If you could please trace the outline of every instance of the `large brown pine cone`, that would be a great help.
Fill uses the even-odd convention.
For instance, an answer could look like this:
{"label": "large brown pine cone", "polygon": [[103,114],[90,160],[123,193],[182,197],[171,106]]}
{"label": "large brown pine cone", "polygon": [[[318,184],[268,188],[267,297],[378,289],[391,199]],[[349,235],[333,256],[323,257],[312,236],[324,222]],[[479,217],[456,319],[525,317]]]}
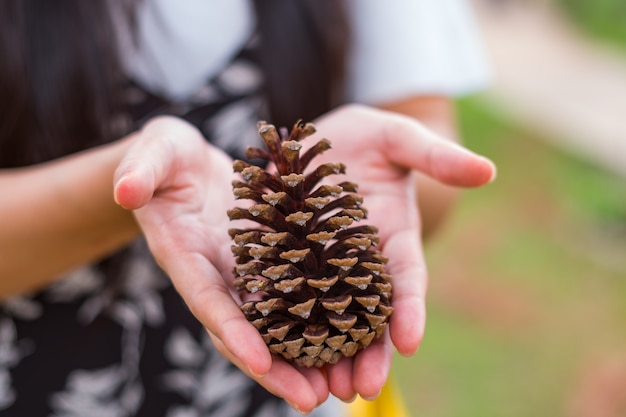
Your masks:
{"label": "large brown pine cone", "polygon": [[391,278],[385,271],[386,258],[375,248],[378,242],[377,230],[374,226],[356,224],[367,214],[354,183],[345,182],[335,185],[317,185],[327,176],[346,172],[343,163],[326,163],[304,173],[310,161],[317,155],[330,148],[330,142],[324,138],[300,156],[301,140],[315,132],[313,124],[296,123],[291,132],[281,128],[280,136],[273,125],[260,121],[259,132],[268,149],[248,148],[248,158],[261,158],[274,163],[276,172],[271,172],[239,160],[232,164],[243,180],[232,181],[236,198],[251,200],[255,203],[246,208],[235,207],[227,212],[231,220],[248,219],[258,223],[258,227],[247,229],[233,229],[229,231],[234,243],[232,250],[236,258],[235,287],[240,291],[257,294],[254,301],[245,302],[241,307],[246,317],[260,332],[271,352],[306,367],[335,363],[344,356],[353,356],[385,331],[391,311]]}

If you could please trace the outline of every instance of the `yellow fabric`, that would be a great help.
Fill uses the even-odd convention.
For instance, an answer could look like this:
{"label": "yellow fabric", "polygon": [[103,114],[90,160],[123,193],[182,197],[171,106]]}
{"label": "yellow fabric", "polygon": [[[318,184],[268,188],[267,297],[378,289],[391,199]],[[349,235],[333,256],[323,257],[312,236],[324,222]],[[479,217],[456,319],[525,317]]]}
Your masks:
{"label": "yellow fabric", "polygon": [[393,381],[389,380],[382,390],[379,396],[374,401],[368,401],[364,400],[359,397],[353,402],[348,405],[348,417],[410,417],[403,400],[401,394]]}

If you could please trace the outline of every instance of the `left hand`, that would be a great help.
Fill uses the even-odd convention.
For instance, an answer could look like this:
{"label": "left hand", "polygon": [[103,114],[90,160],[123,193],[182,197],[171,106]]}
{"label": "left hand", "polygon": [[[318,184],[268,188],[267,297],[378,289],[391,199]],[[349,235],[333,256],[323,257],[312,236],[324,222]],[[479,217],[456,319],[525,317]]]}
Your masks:
{"label": "left hand", "polygon": [[[313,160],[313,167],[326,162],[342,162],[347,166],[346,177],[359,185],[358,193],[364,197],[364,206],[368,211],[368,218],[362,222],[379,227],[380,249],[389,258],[388,271],[393,277],[393,314],[390,321],[389,333],[352,358],[346,358],[328,368],[328,381],[330,392],[345,401],[359,394],[365,398],[374,398],[381,390],[388,376],[394,346],[404,356],[415,354],[423,336],[425,325],[425,296],[427,285],[427,274],[420,235],[421,227],[412,172],[418,171],[449,185],[464,187],[476,187],[490,182],[495,177],[495,166],[491,161],[433,133],[414,119],[396,114],[355,105],[350,105],[339,108],[314,122],[318,133],[304,142],[313,144],[323,136],[331,141],[332,148]],[[332,176],[332,182],[341,182]]]}

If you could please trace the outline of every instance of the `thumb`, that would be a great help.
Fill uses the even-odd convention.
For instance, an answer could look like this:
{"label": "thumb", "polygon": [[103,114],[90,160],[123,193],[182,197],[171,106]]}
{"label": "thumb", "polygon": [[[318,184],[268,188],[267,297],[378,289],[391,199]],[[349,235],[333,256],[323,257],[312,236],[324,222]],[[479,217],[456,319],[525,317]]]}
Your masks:
{"label": "thumb", "polygon": [[125,209],[134,210],[142,207],[151,199],[155,192],[167,179],[175,160],[175,154],[174,138],[186,134],[191,127],[181,120],[171,117],[160,117],[150,122],[138,133],[134,143],[119,164],[114,174],[114,200]]}
{"label": "thumb", "polygon": [[496,168],[494,163],[485,157],[476,154],[456,143],[445,139],[425,127],[413,119],[400,115],[396,115],[389,119],[384,134],[383,140],[386,146],[383,148],[387,158],[392,163],[419,171],[448,185],[463,187],[477,187],[488,183],[494,180],[496,176]]}
{"label": "thumb", "polygon": [[166,177],[168,169],[169,161],[166,154],[163,150],[163,141],[156,137],[148,139],[140,137],[127,153],[118,166],[114,175],[114,200],[125,209],[134,210],[142,207],[149,202],[156,190]]}
{"label": "thumb", "polygon": [[116,174],[114,182],[114,198],[116,203],[128,210],[134,210],[143,207],[152,197],[156,188],[155,176],[147,169],[141,165],[125,168],[123,174]]}

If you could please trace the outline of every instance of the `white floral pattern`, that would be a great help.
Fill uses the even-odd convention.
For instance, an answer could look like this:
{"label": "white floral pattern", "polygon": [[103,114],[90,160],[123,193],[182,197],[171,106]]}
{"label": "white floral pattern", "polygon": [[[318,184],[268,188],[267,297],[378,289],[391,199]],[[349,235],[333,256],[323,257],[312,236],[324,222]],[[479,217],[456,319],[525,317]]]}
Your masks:
{"label": "white floral pattern", "polygon": [[135,380],[129,383],[126,378],[127,376],[123,366],[115,365],[107,368],[92,370],[77,370],[70,373],[65,391],[53,394],[50,403],[54,416],[73,417],[95,416],[100,417],[122,417],[134,415],[140,404],[142,397],[142,386]]}
{"label": "white floral pattern", "polygon": [[[107,285],[106,279],[96,267],[86,267],[72,273],[40,294],[9,299],[1,303],[0,322],[0,415],[18,416],[83,417],[129,417],[142,415],[172,417],[235,417],[264,415],[281,416],[292,415],[288,407],[263,390],[215,351],[206,332],[191,316],[169,282],[148,254],[144,243],[135,244],[127,269],[128,277],[114,290]],[[31,389],[47,375],[22,375],[19,367],[48,354],[46,338],[37,339],[39,333],[46,334],[47,327],[52,326],[62,334],[68,334],[66,327],[76,330],[79,344],[83,342],[83,336],[104,325],[116,338],[111,338],[105,346],[85,346],[96,359],[92,364],[91,357],[82,366],[66,368],[66,375],[56,390],[48,391],[44,398],[39,398]],[[155,363],[161,368],[148,377],[143,374],[143,357],[156,355],[160,358]],[[170,395],[158,413],[143,411],[149,396],[153,399]],[[56,308],[70,308],[75,319],[71,322],[58,324],[54,317]],[[36,398],[46,403],[46,413],[26,413],[22,412],[34,403]],[[20,330],[41,324],[41,332],[35,331],[33,339],[19,336]],[[112,352],[116,360],[100,366],[90,366],[100,361],[98,355]],[[35,378],[35,382],[26,388],[16,381],[23,380],[24,376]],[[156,332],[163,344],[146,346]],[[264,399],[253,405],[252,398]]]}
{"label": "white floral pattern", "polygon": [[12,404],[16,397],[16,393],[12,385],[12,381],[10,369],[16,366],[20,361],[22,357],[28,354],[32,351],[32,344],[26,340],[18,340],[15,325],[10,319],[2,318],[0,321],[0,410],[3,410]]}
{"label": "white floral pattern", "polygon": [[168,412],[167,417],[174,417],[178,415],[209,415],[217,417],[239,417],[248,406],[248,399],[246,393],[252,386],[252,381],[240,372],[231,367],[217,355],[207,357],[204,353],[210,348],[209,338],[205,335],[200,343],[195,340],[186,329],[178,328],[171,333],[165,348],[166,358],[173,364],[177,366],[177,370],[168,372],[163,378],[164,387],[178,393],[189,401],[188,406],[172,408]]}

